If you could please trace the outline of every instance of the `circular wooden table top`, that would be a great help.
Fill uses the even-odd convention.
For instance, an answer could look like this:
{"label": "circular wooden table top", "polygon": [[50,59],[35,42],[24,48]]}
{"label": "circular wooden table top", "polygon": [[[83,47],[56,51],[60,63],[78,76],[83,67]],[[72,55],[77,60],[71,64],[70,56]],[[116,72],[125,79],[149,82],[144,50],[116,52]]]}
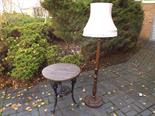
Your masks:
{"label": "circular wooden table top", "polygon": [[42,71],[43,76],[48,79],[53,81],[57,81],[57,82],[70,80],[74,78],[80,74],[80,69],[77,65],[73,64],[65,63],[59,63],[51,65],[50,65],[44,68]]}

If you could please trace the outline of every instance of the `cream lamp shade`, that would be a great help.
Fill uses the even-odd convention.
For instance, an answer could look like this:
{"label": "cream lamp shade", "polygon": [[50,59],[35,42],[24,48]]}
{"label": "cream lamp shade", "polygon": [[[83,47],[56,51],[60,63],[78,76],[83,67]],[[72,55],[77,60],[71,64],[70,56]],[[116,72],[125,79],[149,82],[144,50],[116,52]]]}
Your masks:
{"label": "cream lamp shade", "polygon": [[84,28],[83,32],[83,36],[87,37],[104,38],[109,37],[113,37],[117,36],[117,29],[112,19],[112,5],[114,4],[110,3],[102,3],[98,2],[100,3],[91,3],[90,10],[90,16],[88,21],[85,27]]}

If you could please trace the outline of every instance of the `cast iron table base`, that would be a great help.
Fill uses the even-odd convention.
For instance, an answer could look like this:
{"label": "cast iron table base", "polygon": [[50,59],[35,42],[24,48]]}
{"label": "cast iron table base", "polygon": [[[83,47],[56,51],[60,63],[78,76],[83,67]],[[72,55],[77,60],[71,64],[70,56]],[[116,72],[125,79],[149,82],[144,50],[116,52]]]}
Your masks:
{"label": "cast iron table base", "polygon": [[[53,82],[55,83],[51,83],[51,85],[54,91],[55,95],[54,109],[50,112],[55,113],[56,105],[57,107],[58,96],[63,97],[63,96],[68,94],[68,92],[71,92],[67,90],[68,91],[67,94],[65,93],[64,95],[63,91],[60,91],[64,88],[61,88],[63,87],[61,83],[59,82]],[[74,104],[77,104],[76,100],[75,102],[74,93],[74,87],[76,83],[76,78],[75,78],[71,80],[71,86],[72,84],[71,93],[72,99]],[[61,86],[60,90],[59,92],[58,90],[59,84]],[[65,85],[65,87],[66,87],[66,86]],[[68,90],[68,87],[67,88]]]}

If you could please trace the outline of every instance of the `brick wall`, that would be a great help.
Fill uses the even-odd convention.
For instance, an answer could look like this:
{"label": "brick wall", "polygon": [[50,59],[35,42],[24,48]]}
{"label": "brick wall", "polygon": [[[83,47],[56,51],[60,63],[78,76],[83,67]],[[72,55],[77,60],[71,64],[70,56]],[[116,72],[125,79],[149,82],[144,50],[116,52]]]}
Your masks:
{"label": "brick wall", "polygon": [[152,26],[153,18],[155,15],[155,3],[150,4],[152,3],[146,3],[144,4],[145,3],[142,4],[144,12],[144,18],[145,16],[144,20],[142,30],[140,34],[140,38],[145,39],[149,39],[149,38],[151,34]]}

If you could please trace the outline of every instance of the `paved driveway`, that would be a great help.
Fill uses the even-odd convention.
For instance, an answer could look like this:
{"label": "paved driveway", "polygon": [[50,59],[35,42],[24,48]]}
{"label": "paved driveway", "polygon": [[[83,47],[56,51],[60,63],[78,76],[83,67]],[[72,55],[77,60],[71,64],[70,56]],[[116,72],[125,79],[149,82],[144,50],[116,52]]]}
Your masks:
{"label": "paved driveway", "polygon": [[[104,103],[102,107],[95,109],[89,108],[84,105],[83,99],[87,94],[91,94],[92,86],[92,79],[93,71],[87,72],[81,74],[76,85],[75,94],[76,100],[80,102],[80,107],[78,108],[72,105],[72,101],[70,95],[59,99],[58,105],[55,116],[155,116],[155,42],[150,41],[134,56],[130,60],[125,63],[120,64],[108,67],[107,69],[102,68],[99,73],[98,88],[98,94],[103,97]],[[15,90],[11,89],[11,88],[0,91],[0,111],[2,112],[1,116],[51,116],[50,110],[53,106],[54,99],[53,95],[53,91],[50,86],[49,82],[42,82],[36,86],[27,88],[23,88]],[[70,83],[68,82],[64,84],[70,85]]]}
{"label": "paved driveway", "polygon": [[[92,81],[93,71],[86,72],[81,74],[76,85],[75,92],[76,100],[80,103],[80,107],[75,107],[72,103],[71,96],[66,96],[62,98],[59,98],[58,106],[56,112],[55,116],[155,116],[155,43],[154,41],[149,41],[139,52],[128,61],[124,63],[116,65],[111,66],[105,69],[102,67],[99,73],[98,88],[98,94],[103,97],[104,103],[100,108],[94,109],[86,107],[84,103],[83,104],[83,99],[86,95],[91,94],[92,86]],[[23,88],[15,90],[11,88],[7,88],[1,91],[0,92],[0,116],[51,116],[51,112],[50,112],[53,107],[54,99],[53,95],[53,91],[49,83],[50,82],[43,82],[33,87]],[[151,38],[151,40],[155,37],[155,17],[154,20],[153,32]],[[64,84],[70,85],[70,83],[68,82]]]}

